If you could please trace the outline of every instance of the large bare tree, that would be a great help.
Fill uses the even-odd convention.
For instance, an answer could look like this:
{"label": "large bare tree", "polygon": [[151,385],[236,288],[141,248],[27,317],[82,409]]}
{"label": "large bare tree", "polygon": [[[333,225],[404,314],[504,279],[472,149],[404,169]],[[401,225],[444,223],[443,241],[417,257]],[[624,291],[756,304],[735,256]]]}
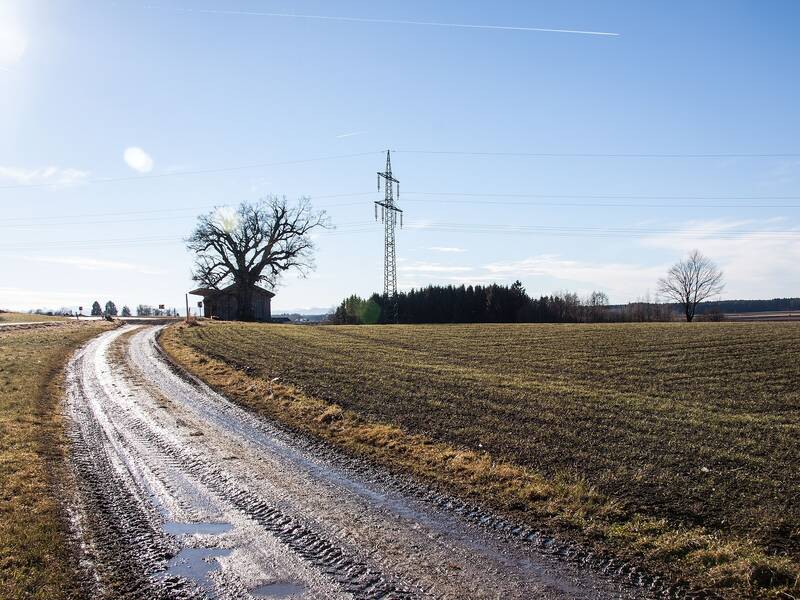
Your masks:
{"label": "large bare tree", "polygon": [[186,241],[188,248],[196,253],[193,279],[201,285],[214,289],[221,289],[234,283],[237,297],[237,319],[253,321],[252,300],[254,288],[261,283],[274,288],[282,272],[295,270],[304,275],[313,268],[313,242],[310,234],[316,228],[329,226],[325,212],[313,212],[309,199],[303,198],[290,207],[285,197],[270,196],[255,203],[241,203],[236,210],[218,209],[199,217],[195,230]]}
{"label": "large bare tree", "polygon": [[697,250],[693,250],[686,259],[680,261],[671,267],[666,277],[659,280],[658,285],[659,293],[675,301],[682,307],[687,321],[691,322],[695,315],[697,304],[708,298],[721,292],[724,288],[723,274],[712,261]]}

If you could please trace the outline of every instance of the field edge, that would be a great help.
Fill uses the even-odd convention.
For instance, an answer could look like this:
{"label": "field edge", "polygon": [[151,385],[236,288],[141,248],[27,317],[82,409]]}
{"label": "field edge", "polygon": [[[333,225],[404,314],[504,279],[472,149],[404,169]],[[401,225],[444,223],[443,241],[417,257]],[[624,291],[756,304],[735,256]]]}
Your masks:
{"label": "field edge", "polygon": [[353,411],[309,395],[294,386],[251,375],[190,345],[184,336],[185,324],[164,329],[158,341],[172,360],[216,390],[252,412],[329,443],[353,455],[370,460],[399,473],[409,473],[453,495],[479,503],[518,522],[565,537],[592,549],[638,565],[674,583],[698,590],[711,591],[727,598],[751,597],[758,598],[790,597],[800,589],[800,565],[787,558],[769,556],[750,540],[719,535],[702,529],[676,526],[666,520],[627,511],[620,501],[603,496],[588,482],[565,473],[550,479],[515,463],[497,461],[488,453],[464,449],[404,430],[391,423],[372,421]]}
{"label": "field edge", "polygon": [[[4,376],[18,375],[17,380],[7,379],[9,386],[0,406],[0,426],[5,438],[0,447],[0,462],[5,473],[0,488],[0,527],[5,539],[0,546],[0,596],[11,599],[16,598],[69,599],[86,597],[81,583],[78,547],[72,531],[65,503],[68,484],[66,459],[70,450],[62,407],[66,364],[78,349],[93,337],[109,329],[109,325],[94,323],[2,332],[4,345],[36,341],[35,347],[21,349],[16,358],[8,357],[2,363]],[[37,365],[26,372],[19,362],[26,358]]]}

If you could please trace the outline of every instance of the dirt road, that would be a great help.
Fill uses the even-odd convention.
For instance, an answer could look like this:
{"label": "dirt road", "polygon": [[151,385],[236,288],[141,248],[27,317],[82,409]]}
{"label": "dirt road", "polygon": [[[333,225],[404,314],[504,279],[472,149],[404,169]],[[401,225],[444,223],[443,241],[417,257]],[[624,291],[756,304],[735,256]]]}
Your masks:
{"label": "dirt road", "polygon": [[71,461],[71,513],[76,535],[82,540],[82,562],[91,597],[138,598],[290,598],[646,598],[645,591],[607,579],[574,562],[542,551],[521,531],[512,536],[495,532],[488,517],[461,512],[445,502],[432,503],[419,486],[362,464],[247,413],[197,381],[178,372],[162,357],[156,342],[158,327],[127,326],[101,335],[76,354],[68,369],[67,411],[70,418],[73,453]]}

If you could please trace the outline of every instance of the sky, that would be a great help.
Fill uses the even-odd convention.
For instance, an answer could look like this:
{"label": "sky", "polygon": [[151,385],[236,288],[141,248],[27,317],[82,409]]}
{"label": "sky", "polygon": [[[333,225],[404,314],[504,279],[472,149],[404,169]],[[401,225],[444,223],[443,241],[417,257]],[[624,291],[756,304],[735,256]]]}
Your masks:
{"label": "sky", "polygon": [[0,309],[88,307],[92,301],[184,307],[184,293],[192,288],[192,257],[183,244],[199,214],[276,194],[293,200],[305,196],[329,215],[333,228],[316,233],[316,269],[305,278],[287,274],[276,291],[272,311],[330,308],[352,292],[364,296],[382,289],[383,229],[374,219],[377,175],[390,148],[405,226],[397,233],[398,287],[522,281],[529,294],[605,291],[613,303],[656,297],[657,279],[694,247],[713,259],[726,274],[722,299],[800,296],[800,37],[800,4],[795,2],[453,1],[186,1],[0,0]]}

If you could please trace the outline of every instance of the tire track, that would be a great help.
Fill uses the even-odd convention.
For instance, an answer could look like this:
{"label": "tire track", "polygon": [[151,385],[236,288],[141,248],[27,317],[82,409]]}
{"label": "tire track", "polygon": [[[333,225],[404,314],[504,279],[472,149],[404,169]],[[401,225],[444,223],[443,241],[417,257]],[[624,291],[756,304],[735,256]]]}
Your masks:
{"label": "tire track", "polygon": [[636,598],[648,596],[643,589],[600,576],[585,563],[562,559],[574,553],[499,518],[333,452],[246,413],[193,378],[177,374],[160,352],[156,342],[158,328],[130,326],[100,335],[77,354],[68,367],[67,409],[72,421],[72,470],[77,491],[72,509],[83,538],[86,560],[99,598],[245,598],[273,596],[288,589],[292,597],[341,598]]}

